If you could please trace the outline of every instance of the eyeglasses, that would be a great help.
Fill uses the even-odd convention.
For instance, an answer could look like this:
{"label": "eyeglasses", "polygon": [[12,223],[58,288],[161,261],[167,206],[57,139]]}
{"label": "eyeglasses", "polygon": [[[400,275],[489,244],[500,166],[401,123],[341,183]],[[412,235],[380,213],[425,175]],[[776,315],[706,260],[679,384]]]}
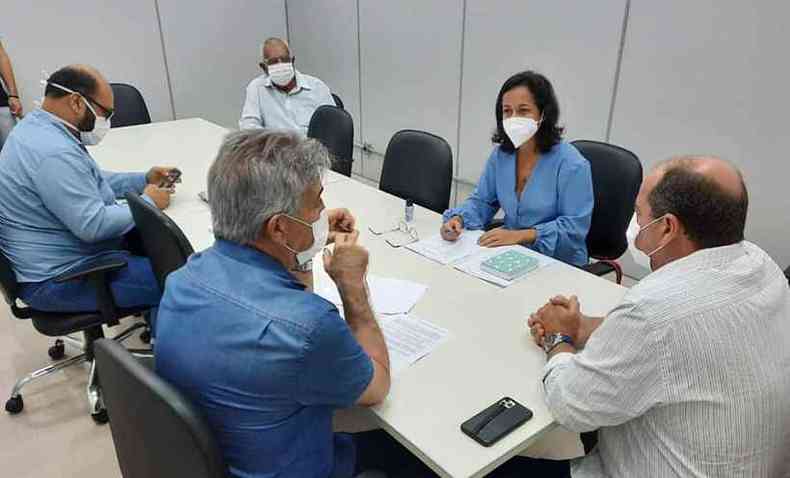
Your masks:
{"label": "eyeglasses", "polygon": [[417,230],[413,226],[408,224],[403,220],[401,220],[396,228],[386,232],[396,232],[396,231],[408,236],[409,240],[400,240],[393,238],[392,239],[388,238],[384,240],[391,246],[395,248],[414,243],[419,241],[419,236]]}
{"label": "eyeglasses", "polygon": [[111,120],[115,112],[113,108],[106,107],[97,101],[93,98],[87,95],[81,95],[104,111],[104,116],[107,120]]}
{"label": "eyeglasses", "polygon": [[108,120],[110,120],[114,114],[114,109],[106,107],[90,96],[63,86],[59,84],[46,80],[42,80],[42,84],[50,85],[68,93],[75,94],[80,96],[102,109],[105,114],[104,117]]}

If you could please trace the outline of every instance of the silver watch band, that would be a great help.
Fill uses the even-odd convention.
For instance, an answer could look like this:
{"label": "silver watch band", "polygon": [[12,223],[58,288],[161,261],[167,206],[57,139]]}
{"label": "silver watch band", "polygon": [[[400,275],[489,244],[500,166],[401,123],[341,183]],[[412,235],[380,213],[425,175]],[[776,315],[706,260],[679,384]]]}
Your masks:
{"label": "silver watch band", "polygon": [[566,343],[570,345],[570,346],[574,346],[572,339],[569,335],[564,334],[560,333],[554,333],[544,337],[542,346],[544,350],[547,354],[551,352],[555,347],[562,343]]}

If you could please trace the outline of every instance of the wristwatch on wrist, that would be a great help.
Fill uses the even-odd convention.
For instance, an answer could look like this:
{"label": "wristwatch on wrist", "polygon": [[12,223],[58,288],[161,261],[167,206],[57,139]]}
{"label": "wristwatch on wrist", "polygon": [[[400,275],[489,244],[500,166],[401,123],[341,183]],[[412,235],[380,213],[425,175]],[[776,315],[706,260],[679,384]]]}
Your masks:
{"label": "wristwatch on wrist", "polygon": [[312,259],[300,265],[298,263],[294,268],[295,271],[304,273],[313,271],[313,261]]}
{"label": "wristwatch on wrist", "polygon": [[571,336],[560,333],[552,333],[544,336],[542,343],[542,347],[547,354],[551,352],[555,347],[562,343],[566,343],[573,347],[574,346]]}

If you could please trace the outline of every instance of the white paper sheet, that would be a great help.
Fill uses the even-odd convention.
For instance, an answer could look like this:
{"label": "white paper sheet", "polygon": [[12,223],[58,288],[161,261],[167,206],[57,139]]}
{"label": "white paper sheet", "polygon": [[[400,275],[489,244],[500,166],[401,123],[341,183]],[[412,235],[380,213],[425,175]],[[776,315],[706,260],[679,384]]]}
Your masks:
{"label": "white paper sheet", "polygon": [[[409,312],[425,293],[428,287],[422,284],[404,280],[380,277],[369,275],[367,280],[371,298],[371,304],[375,312],[379,314],[403,314]],[[342,307],[342,301],[334,283],[330,280],[322,283],[316,293],[328,300],[340,308]]]}
{"label": "white paper sheet", "polygon": [[454,263],[485,249],[481,247],[477,244],[478,239],[483,235],[484,231],[464,231],[456,242],[446,241],[438,234],[417,242],[404,246],[407,248],[425,257],[445,265]]}
{"label": "white paper sheet", "polygon": [[[544,267],[558,263],[555,259],[543,255],[522,246],[515,245],[492,248],[484,248],[474,255],[469,256],[454,264],[455,268],[461,271],[504,288],[527,278],[536,271]],[[502,278],[491,274],[481,269],[481,264],[487,259],[495,255],[506,252],[508,250],[515,250],[521,253],[529,255],[538,260],[538,267],[522,276],[511,281]]]}
{"label": "white paper sheet", "polygon": [[449,338],[449,331],[414,316],[406,315],[396,315],[380,318],[380,324],[388,347],[390,362],[390,369],[392,376],[397,376],[414,363],[432,352]]}

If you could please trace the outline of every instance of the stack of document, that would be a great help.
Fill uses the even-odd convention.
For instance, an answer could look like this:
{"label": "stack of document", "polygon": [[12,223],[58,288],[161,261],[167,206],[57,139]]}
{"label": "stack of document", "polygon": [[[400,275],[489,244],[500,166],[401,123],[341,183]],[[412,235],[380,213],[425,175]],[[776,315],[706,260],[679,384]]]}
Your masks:
{"label": "stack of document", "polygon": [[[525,247],[516,245],[491,248],[480,247],[477,243],[484,231],[464,231],[456,242],[446,241],[438,234],[404,247],[441,264],[449,264],[461,271],[501,287],[506,287],[530,275],[536,270],[557,263],[555,259],[545,256]],[[482,262],[495,255],[503,253],[509,250],[514,250],[533,257],[538,260],[538,267],[533,271],[513,280],[508,280],[489,273],[481,269]]]}
{"label": "stack of document", "polygon": [[413,316],[407,315],[382,316],[379,321],[386,341],[390,360],[390,371],[392,376],[397,376],[409,366],[432,352],[449,338],[449,334],[447,330]]}
{"label": "stack of document", "polygon": [[482,249],[478,244],[479,238],[483,235],[484,231],[464,231],[456,242],[447,241],[441,238],[441,235],[437,234],[426,239],[407,245],[406,248],[437,262],[444,264],[452,264],[478,252]]}
{"label": "stack of document", "polygon": [[[410,312],[427,290],[426,285],[404,280],[389,278],[384,278],[370,275],[367,279],[371,300],[371,305],[376,314],[404,314]],[[336,286],[333,281],[326,281],[317,288],[316,293],[334,304],[339,308],[342,308],[342,301]]]}
{"label": "stack of document", "polygon": [[[390,359],[391,375],[396,376],[415,362],[429,354],[448,338],[449,331],[407,313],[412,309],[427,290],[427,286],[405,280],[368,276],[367,280],[371,298],[371,305],[376,314],[387,344]],[[336,305],[342,311],[342,301],[335,285],[330,281],[326,281],[316,288],[316,293]]]}

